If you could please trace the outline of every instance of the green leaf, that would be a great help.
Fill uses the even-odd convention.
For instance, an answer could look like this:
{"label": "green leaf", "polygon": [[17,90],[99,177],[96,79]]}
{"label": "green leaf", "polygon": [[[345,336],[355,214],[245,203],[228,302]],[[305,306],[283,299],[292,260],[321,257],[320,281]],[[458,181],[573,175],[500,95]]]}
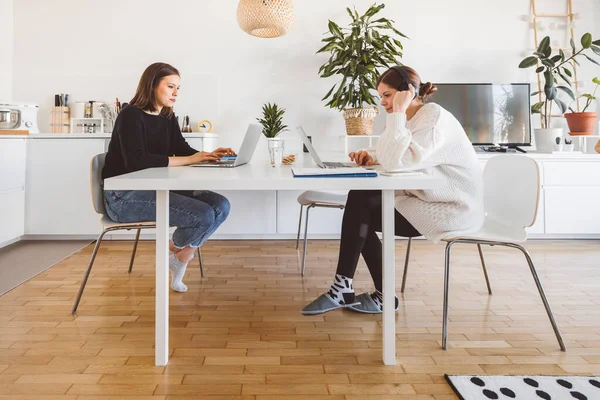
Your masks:
{"label": "green leaf", "polygon": [[593,46],[592,44],[591,49],[596,55],[600,55],[600,46],[594,45]]}
{"label": "green leaf", "polygon": [[590,33],[586,33],[582,36],[581,41],[581,43],[583,48],[586,49],[590,48],[592,44],[592,36]]}
{"label": "green leaf", "polygon": [[600,62],[597,61],[585,54],[583,54],[584,56],[585,57],[591,62],[599,66],[600,66]]}
{"label": "green leaf", "polygon": [[573,76],[572,72],[568,69],[564,67],[563,68],[564,72],[567,76],[571,77]]}
{"label": "green leaf", "polygon": [[596,99],[593,95],[585,93],[586,94],[583,94],[579,97],[584,97],[590,100],[596,100]]}
{"label": "green leaf", "polygon": [[594,45],[600,46],[600,40],[596,40],[591,43]]}
{"label": "green leaf", "polygon": [[537,49],[537,52],[546,54],[545,53],[545,50],[550,47],[550,38],[551,37],[547,36],[543,38],[539,45]]}
{"label": "green leaf", "polygon": [[543,92],[540,91],[536,91],[530,94],[532,95],[529,96],[533,96],[531,97],[538,95],[538,94]]}
{"label": "green leaf", "polygon": [[537,65],[538,60],[537,58],[533,56],[530,56],[526,58],[519,64],[519,68],[527,68]]}
{"label": "green leaf", "polygon": [[570,86],[572,86],[572,85],[569,79],[565,76],[559,71],[558,73],[561,78]]}
{"label": "green leaf", "polygon": [[600,85],[600,78],[596,77],[595,76],[592,80],[592,82],[598,85]]}
{"label": "green leaf", "polygon": [[564,114],[567,110],[567,105],[561,100],[557,98],[553,98],[554,102],[558,105],[561,111],[561,114]]}
{"label": "green leaf", "polygon": [[335,89],[336,85],[334,85],[329,91],[321,100],[322,101],[323,101],[330,96]]}
{"label": "green leaf", "polygon": [[575,100],[575,96],[572,90],[569,88],[565,86],[557,86],[557,90],[558,89],[562,91],[568,95],[572,100]]}
{"label": "green leaf", "polygon": [[535,72],[538,73],[539,73],[543,72],[546,68],[545,66],[541,66],[537,68]]}
{"label": "green leaf", "polygon": [[538,102],[531,106],[531,113],[534,114],[540,113],[543,106],[544,106],[545,102]]}
{"label": "green leaf", "polygon": [[562,56],[560,54],[558,55],[553,56],[550,60],[555,63],[561,60]]}
{"label": "green leaf", "polygon": [[559,49],[559,53],[561,62],[563,62],[565,59],[565,54],[563,50],[561,49]]}
{"label": "green leaf", "polygon": [[571,37],[570,42],[570,44],[573,54],[576,53],[576,48],[574,40]]}

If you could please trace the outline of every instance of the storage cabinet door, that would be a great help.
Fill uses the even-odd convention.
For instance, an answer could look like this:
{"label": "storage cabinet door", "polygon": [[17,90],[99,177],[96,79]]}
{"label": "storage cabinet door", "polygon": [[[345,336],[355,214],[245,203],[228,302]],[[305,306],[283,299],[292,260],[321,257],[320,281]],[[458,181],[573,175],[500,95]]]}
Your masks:
{"label": "storage cabinet door", "polygon": [[101,231],[100,216],[94,211],[91,200],[90,181],[90,163],[93,156],[104,152],[104,139],[32,139],[28,141],[26,199],[26,233],[32,235],[44,235],[48,234],[61,235],[97,235]]}
{"label": "storage cabinet door", "polygon": [[24,189],[10,191],[0,192],[0,244],[7,242],[20,237],[24,235],[24,220],[25,200]]}
{"label": "storage cabinet door", "polygon": [[600,186],[589,186],[587,187],[575,186],[569,187],[545,187],[545,208],[546,234],[600,234],[600,209],[599,205],[600,193]]}
{"label": "storage cabinet door", "polygon": [[0,142],[0,192],[15,189],[23,189],[25,185],[26,151],[26,139],[2,139]]}
{"label": "storage cabinet door", "polygon": [[277,208],[275,191],[222,191],[221,194],[228,198],[231,204],[231,210],[228,218],[215,233],[216,238],[223,237],[242,238],[242,235],[253,235],[258,238],[262,235],[271,235],[276,233],[276,210]]}

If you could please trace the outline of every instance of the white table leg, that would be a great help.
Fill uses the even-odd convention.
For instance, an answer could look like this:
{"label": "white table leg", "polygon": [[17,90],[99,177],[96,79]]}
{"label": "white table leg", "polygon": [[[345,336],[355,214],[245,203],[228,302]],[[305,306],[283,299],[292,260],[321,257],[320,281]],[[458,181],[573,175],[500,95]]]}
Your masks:
{"label": "white table leg", "polygon": [[158,366],[164,366],[168,364],[169,350],[169,275],[168,264],[169,232],[169,190],[156,190],[156,197],[156,277],[155,290],[156,294],[155,313],[155,364]]}
{"label": "white table leg", "polygon": [[383,238],[382,242],[383,248],[383,316],[382,321],[383,327],[383,361],[385,365],[395,365],[396,361],[395,319],[395,259],[394,206],[394,190],[382,190],[382,230]]}

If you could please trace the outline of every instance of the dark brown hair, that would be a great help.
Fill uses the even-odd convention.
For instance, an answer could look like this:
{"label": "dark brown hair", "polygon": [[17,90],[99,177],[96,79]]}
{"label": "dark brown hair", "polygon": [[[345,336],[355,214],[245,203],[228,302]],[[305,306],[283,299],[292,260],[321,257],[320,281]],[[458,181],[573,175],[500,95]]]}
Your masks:
{"label": "dark brown hair", "polygon": [[[180,75],[178,70],[174,67],[165,63],[158,62],[150,65],[146,68],[141,77],[135,94],[129,105],[133,105],[145,111],[154,112],[157,110],[156,88],[157,88],[162,78],[172,75]],[[173,111],[172,107],[163,107],[160,113],[163,116],[170,117],[173,115]]]}
{"label": "dark brown hair", "polygon": [[[412,82],[419,87],[418,97],[421,101],[425,101],[437,91],[437,87],[430,82],[423,84],[419,75],[415,70],[407,66],[400,66],[406,73]],[[376,87],[378,87],[380,83],[384,83],[397,90],[406,90],[404,88],[408,82],[405,82],[405,78],[397,71],[393,68],[390,68],[379,77],[377,81]]]}

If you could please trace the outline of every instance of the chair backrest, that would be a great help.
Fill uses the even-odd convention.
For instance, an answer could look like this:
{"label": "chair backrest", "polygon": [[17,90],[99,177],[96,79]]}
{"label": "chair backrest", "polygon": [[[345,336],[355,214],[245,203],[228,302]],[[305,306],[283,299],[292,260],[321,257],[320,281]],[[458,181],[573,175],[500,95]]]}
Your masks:
{"label": "chair backrest", "polygon": [[102,173],[105,163],[106,153],[102,153],[93,157],[91,161],[90,169],[90,173],[91,193],[93,206],[96,212],[102,215],[106,215],[106,210],[104,204],[103,184]]}
{"label": "chair backrest", "polygon": [[539,167],[535,160],[526,156],[516,155],[498,155],[493,157],[486,163],[483,174],[484,180],[484,195],[486,218],[493,219],[505,225],[523,227],[528,227],[534,224],[537,212],[540,186]]}

